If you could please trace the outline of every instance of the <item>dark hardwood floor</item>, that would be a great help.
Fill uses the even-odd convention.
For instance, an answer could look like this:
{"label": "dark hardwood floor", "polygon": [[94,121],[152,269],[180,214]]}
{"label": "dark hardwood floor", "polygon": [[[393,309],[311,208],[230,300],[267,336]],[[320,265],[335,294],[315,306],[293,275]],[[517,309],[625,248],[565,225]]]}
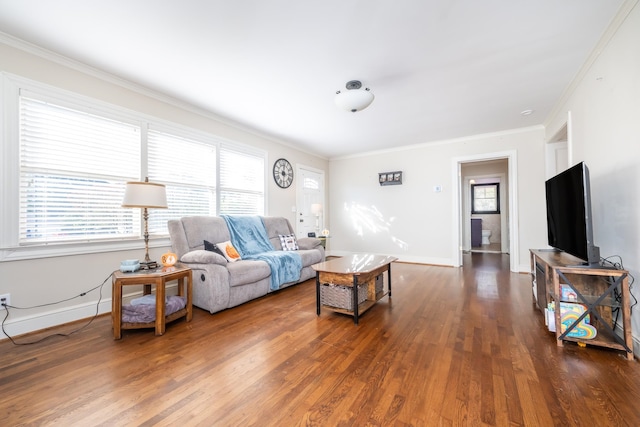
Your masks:
{"label": "dark hardwood floor", "polygon": [[[567,343],[563,348],[556,346],[554,335],[545,331],[541,313],[533,306],[529,275],[509,273],[507,256],[496,254],[467,254],[464,269],[397,263],[392,266],[393,299],[385,298],[361,317],[359,326],[354,325],[351,318],[324,310],[319,318],[315,312],[315,283],[311,281],[214,315],[195,308],[193,322],[179,320],[169,325],[165,335],[157,338],[151,330],[127,330],[120,341],[113,340],[110,316],[101,316],[83,331],[68,338],[56,337],[32,346],[15,346],[6,340],[0,343],[0,423],[4,426],[30,425],[91,426],[175,425],[230,426],[359,426],[370,425],[395,426],[475,425],[482,426],[640,426],[640,363],[626,360],[622,352]],[[50,331],[17,338],[20,342],[35,339]],[[55,333],[73,329],[76,324],[55,328]]]}

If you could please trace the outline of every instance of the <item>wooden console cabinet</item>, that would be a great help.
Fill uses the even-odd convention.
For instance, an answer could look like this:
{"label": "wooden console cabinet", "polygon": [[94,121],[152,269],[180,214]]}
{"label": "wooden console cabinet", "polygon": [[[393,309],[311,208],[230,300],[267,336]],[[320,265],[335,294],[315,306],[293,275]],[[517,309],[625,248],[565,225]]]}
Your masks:
{"label": "wooden console cabinet", "polygon": [[[581,260],[565,253],[551,250],[535,250],[531,249],[531,260],[532,282],[538,307],[544,311],[548,303],[554,304],[557,345],[562,347],[564,341],[569,341],[621,350],[626,352],[627,359],[634,360],[631,325],[630,294],[627,271],[603,266],[581,266]],[[586,307],[585,313],[563,331],[561,325],[561,302],[567,302],[562,300],[562,284],[569,287],[565,288],[575,293],[578,303]],[[590,324],[596,328],[597,334],[595,338],[589,339],[567,336],[588,314],[590,318]],[[614,330],[617,321],[622,328],[623,335],[621,338]]]}

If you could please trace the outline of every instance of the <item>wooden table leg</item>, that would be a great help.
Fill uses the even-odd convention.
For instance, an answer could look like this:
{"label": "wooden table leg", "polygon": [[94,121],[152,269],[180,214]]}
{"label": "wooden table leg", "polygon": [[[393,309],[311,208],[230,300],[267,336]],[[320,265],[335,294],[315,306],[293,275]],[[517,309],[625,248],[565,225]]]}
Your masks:
{"label": "wooden table leg", "polygon": [[187,303],[187,310],[186,321],[188,322],[192,320],[193,311],[192,308],[192,291],[193,287],[192,278],[192,273],[190,270],[189,273],[187,277],[187,287],[186,291]]}
{"label": "wooden table leg", "polygon": [[320,285],[320,281],[319,276],[320,278],[320,273],[316,271],[316,294],[317,316],[319,316],[321,311],[321,304]]}
{"label": "wooden table leg", "polygon": [[[554,312],[556,335],[556,343],[558,347],[563,347],[563,340],[559,339],[562,334],[561,314],[561,310],[560,299],[556,298],[554,302],[555,312]],[[553,269],[553,290],[555,296],[561,295],[558,271],[555,269]]]}
{"label": "wooden table leg", "polygon": [[116,278],[114,277],[112,281],[112,319],[114,339],[121,339],[122,310],[122,286]]}
{"label": "wooden table leg", "polygon": [[358,325],[359,320],[358,293],[358,288],[357,277],[355,274],[353,277],[353,301],[354,321],[354,325]]}
{"label": "wooden table leg", "polygon": [[624,340],[627,346],[631,351],[626,354],[628,360],[632,361],[634,360],[633,345],[633,339],[631,329],[630,289],[628,282],[628,276],[625,274],[622,279],[621,286],[620,284],[622,295],[622,312],[623,330]]}
{"label": "wooden table leg", "polygon": [[388,266],[387,270],[388,274],[388,293],[389,299],[391,296],[391,263],[389,263]]}
{"label": "wooden table leg", "polygon": [[164,279],[157,279],[156,282],[156,314],[155,331],[155,335],[163,335],[165,331],[165,283]]}

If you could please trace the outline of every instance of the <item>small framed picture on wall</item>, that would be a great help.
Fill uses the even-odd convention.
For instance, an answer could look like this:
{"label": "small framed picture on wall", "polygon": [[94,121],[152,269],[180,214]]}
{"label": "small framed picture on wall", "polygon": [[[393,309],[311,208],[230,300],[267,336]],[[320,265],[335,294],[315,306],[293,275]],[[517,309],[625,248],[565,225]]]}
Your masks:
{"label": "small framed picture on wall", "polygon": [[403,171],[395,171],[393,172],[385,172],[379,173],[379,183],[381,186],[392,185],[398,185],[402,184],[402,179]]}

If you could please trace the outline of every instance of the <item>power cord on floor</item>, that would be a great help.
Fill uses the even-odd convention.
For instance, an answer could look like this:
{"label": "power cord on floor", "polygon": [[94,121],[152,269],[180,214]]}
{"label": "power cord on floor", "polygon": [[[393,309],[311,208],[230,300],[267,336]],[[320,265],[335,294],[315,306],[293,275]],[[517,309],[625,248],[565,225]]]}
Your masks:
{"label": "power cord on floor", "polygon": [[[601,264],[606,267],[611,267],[620,270],[625,270],[621,256],[617,255],[613,255],[602,259],[601,260]],[[617,288],[613,290],[613,296],[618,305],[617,307],[612,308],[612,315],[614,315],[613,322],[614,327],[617,327],[622,305],[622,294]],[[627,272],[628,278],[629,295],[630,295],[632,299],[630,306],[630,313],[632,313],[634,306],[638,304],[638,301],[631,291],[633,284],[635,280],[634,276]],[[610,285],[615,282],[615,277],[603,277],[604,280]],[[615,262],[611,259],[618,259]]]}
{"label": "power cord on floor", "polygon": [[[111,272],[101,284],[90,289],[75,296],[55,302],[38,305],[27,307],[19,307],[7,304],[3,301],[0,305],[5,308],[6,312],[4,319],[2,320],[1,327],[2,331],[14,345],[31,345],[39,343],[49,338],[56,336],[68,337],[88,327],[95,319],[99,313],[99,308],[102,298],[102,290],[105,284],[113,274]],[[96,312],[86,324],[68,333],[55,333],[34,341],[26,342],[16,342],[14,338],[8,334],[5,328],[5,323],[10,314],[10,309],[21,310],[45,307],[55,305],[72,300],[76,298],[82,297],[95,290],[99,288],[99,298],[96,305]]]}

